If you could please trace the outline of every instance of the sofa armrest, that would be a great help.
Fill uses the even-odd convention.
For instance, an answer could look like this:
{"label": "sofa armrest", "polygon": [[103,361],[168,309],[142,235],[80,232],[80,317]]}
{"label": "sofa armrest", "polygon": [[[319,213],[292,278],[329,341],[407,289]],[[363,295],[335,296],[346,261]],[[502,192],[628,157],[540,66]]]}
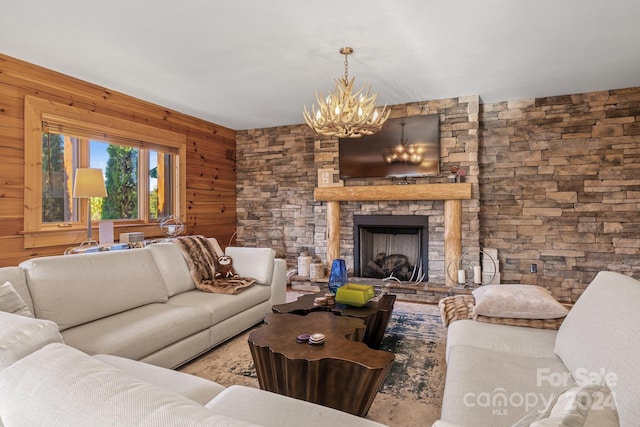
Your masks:
{"label": "sofa armrest", "polygon": [[286,303],[286,292],[287,288],[286,273],[287,268],[285,259],[277,258],[274,261],[274,268],[272,277],[271,282],[271,301],[272,305],[281,304]]}

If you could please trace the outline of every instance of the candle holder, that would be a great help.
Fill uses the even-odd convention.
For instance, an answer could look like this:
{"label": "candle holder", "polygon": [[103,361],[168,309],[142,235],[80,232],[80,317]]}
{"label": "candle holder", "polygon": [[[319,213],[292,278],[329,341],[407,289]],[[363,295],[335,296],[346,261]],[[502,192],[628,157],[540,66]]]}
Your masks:
{"label": "candle holder", "polygon": [[[458,283],[458,287],[469,289],[488,284],[494,281],[497,271],[497,264],[495,259],[487,253],[480,250],[478,254],[491,260],[492,271],[482,271],[480,266],[472,259],[470,253],[464,252],[457,258],[449,263],[446,269],[446,274],[451,281]],[[491,273],[489,280],[483,280],[484,273]],[[451,276],[453,266],[456,266],[455,271],[456,277]]]}

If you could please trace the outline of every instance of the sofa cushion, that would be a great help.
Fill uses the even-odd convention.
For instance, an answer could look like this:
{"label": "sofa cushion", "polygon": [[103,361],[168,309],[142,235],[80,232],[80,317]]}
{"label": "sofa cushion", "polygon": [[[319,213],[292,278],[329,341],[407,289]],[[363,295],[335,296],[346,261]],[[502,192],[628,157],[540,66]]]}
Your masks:
{"label": "sofa cushion", "polygon": [[474,316],[481,316],[505,318],[546,319],[552,319],[566,316],[568,310],[552,297],[549,291],[539,286],[529,285],[487,285],[475,289],[472,293],[475,299],[475,305],[473,311]]}
{"label": "sofa cushion", "polygon": [[210,293],[197,290],[182,293],[169,298],[168,305],[198,308],[206,310],[209,313],[211,325],[215,325],[233,316],[259,304],[269,300],[271,296],[271,291],[269,287],[263,286],[254,286],[244,290],[240,293],[235,295]]}
{"label": "sofa cushion", "polygon": [[34,317],[31,311],[9,281],[7,281],[0,285],[0,311],[11,313],[28,317]]}
{"label": "sofa cushion", "polygon": [[165,243],[158,243],[150,245],[147,248],[151,253],[156,263],[167,289],[169,297],[179,293],[195,289],[195,284],[180,249],[173,243],[167,242]]}
{"label": "sofa cushion", "polygon": [[[441,415],[442,421],[463,426],[490,426],[495,427],[510,426],[541,404],[545,405],[573,384],[571,377],[565,366],[557,356],[552,357],[526,356],[511,352],[506,352],[460,345],[450,347]],[[503,328],[507,326],[488,325]]]}
{"label": "sofa cushion", "polygon": [[20,266],[12,266],[10,267],[4,267],[0,268],[0,283],[7,281],[11,282],[13,287],[33,314],[34,312],[33,302],[26,281],[25,271]]}
{"label": "sofa cushion", "polygon": [[197,376],[121,357],[103,354],[93,356],[97,359],[143,381],[153,384],[172,391],[203,405],[207,403],[225,389],[222,385]]}
{"label": "sofa cushion", "polygon": [[166,304],[155,303],[146,305],[69,329],[61,332],[66,343],[89,354],[105,353],[138,360],[152,353],[192,335],[209,328],[211,324],[209,314],[206,310],[196,307],[182,307]]}
{"label": "sofa cushion", "polygon": [[585,381],[604,379],[614,398],[621,426],[640,426],[640,388],[637,380],[640,376],[640,366],[637,362],[640,351],[640,312],[637,305],[640,300],[640,282],[628,276],[613,272],[599,272],[580,297],[558,331],[554,350],[578,380]]}
{"label": "sofa cushion", "polygon": [[237,273],[240,277],[251,278],[255,279],[257,284],[266,285],[270,285],[273,275],[275,252],[272,248],[227,247],[225,250],[226,255],[230,256],[234,267]]}
{"label": "sofa cushion", "polygon": [[472,320],[458,320],[450,323],[447,335],[446,351],[448,360],[450,348],[457,346],[464,346],[497,351],[501,353],[525,356],[547,358],[556,358],[553,348],[557,331],[533,328],[482,323]]}
{"label": "sofa cushion", "polygon": [[155,302],[165,302],[168,297],[166,288],[153,257],[149,251],[132,249],[132,250],[56,256],[31,259],[20,264],[24,268],[34,304],[36,317],[51,320],[57,323],[62,330],[143,305]]}
{"label": "sofa cushion", "polygon": [[5,426],[63,426],[67,427],[104,426],[246,426],[251,424],[217,414],[180,395],[132,377],[77,350],[62,344],[51,344],[22,359],[0,373],[0,417]]}
{"label": "sofa cushion", "polygon": [[62,338],[55,323],[47,320],[36,319],[4,312],[0,312],[0,370],[12,364],[16,361],[50,343],[63,342]]}

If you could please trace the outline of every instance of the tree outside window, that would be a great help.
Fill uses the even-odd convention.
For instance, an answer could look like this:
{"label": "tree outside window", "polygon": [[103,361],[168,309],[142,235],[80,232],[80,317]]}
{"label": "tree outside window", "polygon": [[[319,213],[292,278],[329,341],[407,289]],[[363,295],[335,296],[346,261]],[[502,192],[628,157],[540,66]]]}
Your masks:
{"label": "tree outside window", "polygon": [[[82,152],[88,153],[90,167],[102,168],[104,172],[107,198],[90,198],[92,216],[92,220],[137,220],[142,217],[140,208],[142,204],[149,221],[172,213],[164,201],[168,197],[159,194],[159,186],[170,188],[165,181],[169,178],[166,173],[158,176],[158,159],[162,162],[171,155],[153,150],[146,150],[130,146],[113,144],[101,141],[90,140],[44,131],[42,139],[42,222],[47,223],[78,221],[79,204],[72,197],[72,184],[75,168],[84,166],[77,160],[83,157]],[[141,190],[140,182],[148,182],[145,190]],[[141,164],[154,165],[154,167],[142,168]]]}
{"label": "tree outside window", "polygon": [[131,147],[109,145],[107,152],[109,156],[106,168],[106,181],[107,197],[103,200],[102,211],[102,219],[138,219],[138,150]]}

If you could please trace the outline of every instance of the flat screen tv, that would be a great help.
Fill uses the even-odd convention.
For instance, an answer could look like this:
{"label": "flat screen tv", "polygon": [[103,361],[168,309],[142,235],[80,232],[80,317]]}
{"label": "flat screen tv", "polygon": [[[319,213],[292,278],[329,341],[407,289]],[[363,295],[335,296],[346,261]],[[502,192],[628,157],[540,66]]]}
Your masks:
{"label": "flat screen tv", "polygon": [[434,176],[440,174],[439,143],[439,118],[437,114],[389,119],[379,132],[359,138],[340,138],[339,143],[339,158],[340,178],[406,177]]}

